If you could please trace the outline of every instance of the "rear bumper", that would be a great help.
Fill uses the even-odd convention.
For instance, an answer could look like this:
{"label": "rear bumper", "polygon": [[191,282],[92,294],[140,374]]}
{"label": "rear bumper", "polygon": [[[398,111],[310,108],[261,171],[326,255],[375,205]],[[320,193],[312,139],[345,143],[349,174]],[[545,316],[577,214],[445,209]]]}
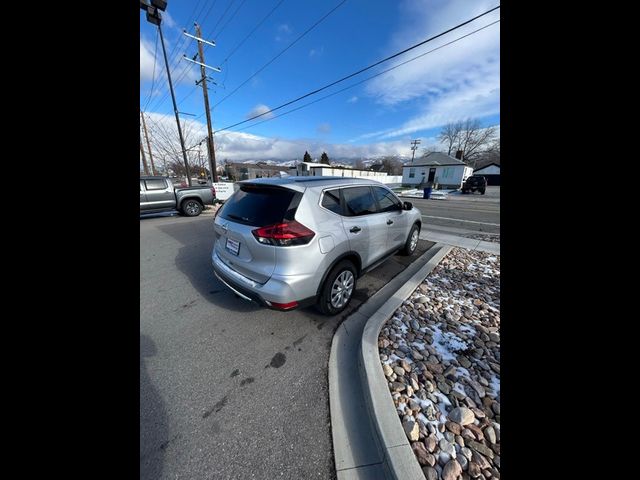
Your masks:
{"label": "rear bumper", "polygon": [[262,306],[277,310],[283,309],[275,307],[271,303],[282,304],[286,304],[296,301],[297,305],[291,308],[286,308],[287,311],[315,304],[317,296],[313,296],[300,299],[301,295],[296,294],[291,285],[296,286],[301,279],[297,277],[291,277],[292,284],[280,278],[272,277],[264,284],[260,284],[245,277],[231,269],[222,262],[214,250],[212,253],[212,263],[215,276],[236,294],[245,300],[252,301]]}

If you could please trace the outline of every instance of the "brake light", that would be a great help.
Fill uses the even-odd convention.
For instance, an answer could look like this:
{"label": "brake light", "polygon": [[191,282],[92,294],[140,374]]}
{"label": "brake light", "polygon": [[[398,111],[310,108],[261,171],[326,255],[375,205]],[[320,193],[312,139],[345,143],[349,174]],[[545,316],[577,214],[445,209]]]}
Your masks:
{"label": "brake light", "polygon": [[289,310],[294,308],[298,306],[298,303],[295,301],[287,303],[266,302],[272,307],[281,310]]}
{"label": "brake light", "polygon": [[259,243],[278,246],[287,246],[308,244],[315,235],[315,233],[297,221],[290,222],[280,223],[253,230],[252,233]]}
{"label": "brake light", "polygon": [[216,193],[215,187],[213,187],[212,185],[211,190],[212,194],[214,197],[215,199]]}

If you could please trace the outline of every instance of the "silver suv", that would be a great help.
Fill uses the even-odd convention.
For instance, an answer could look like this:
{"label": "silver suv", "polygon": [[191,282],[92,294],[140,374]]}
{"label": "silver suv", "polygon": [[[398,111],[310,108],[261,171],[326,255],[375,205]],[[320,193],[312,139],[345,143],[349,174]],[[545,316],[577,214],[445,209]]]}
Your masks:
{"label": "silver suv", "polygon": [[215,275],[240,297],[274,309],[285,310],[315,304],[323,314],[334,315],[346,308],[356,287],[357,278],[374,268],[399,250],[409,256],[415,251],[421,226],[421,213],[408,202],[401,202],[394,193],[381,183],[369,180],[338,177],[290,177],[273,179],[261,179],[238,182],[239,188],[218,211],[214,220],[215,240],[211,258]]}

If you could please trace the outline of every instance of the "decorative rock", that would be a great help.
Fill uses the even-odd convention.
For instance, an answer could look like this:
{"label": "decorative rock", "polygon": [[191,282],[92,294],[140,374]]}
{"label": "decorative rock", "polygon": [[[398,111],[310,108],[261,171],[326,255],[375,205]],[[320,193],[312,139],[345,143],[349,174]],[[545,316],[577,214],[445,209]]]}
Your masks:
{"label": "decorative rock", "polygon": [[457,407],[450,411],[448,415],[450,420],[464,426],[474,423],[475,417],[473,411],[465,407]]}
{"label": "decorative rock", "polygon": [[473,454],[470,459],[477,463],[481,470],[484,470],[485,468],[489,468],[491,465],[487,459],[481,454],[477,452],[472,450]]}
{"label": "decorative rock", "polygon": [[[404,359],[400,361],[400,363],[401,367],[407,372],[411,372],[412,366]],[[411,353],[409,352],[411,351],[407,352],[405,353]]]}
{"label": "decorative rock", "polygon": [[468,461],[472,459],[472,450],[466,447],[462,447],[461,450],[462,455],[466,457]]}
{"label": "decorative rock", "polygon": [[476,463],[472,461],[470,462],[469,462],[467,471],[470,477],[473,478],[477,478],[481,476],[481,470],[477,463]]}
{"label": "decorative rock", "polygon": [[463,471],[468,469],[468,462],[467,458],[463,455],[460,455],[456,457]]}
{"label": "decorative rock", "polygon": [[418,304],[423,304],[428,302],[428,297],[424,296],[419,296],[413,301]]}
{"label": "decorative rock", "polygon": [[415,441],[419,440],[419,427],[417,423],[406,416],[402,423],[405,432],[410,441]]}
{"label": "decorative rock", "polygon": [[385,375],[385,376],[389,377],[393,372],[393,370],[389,365],[385,364],[383,366],[383,371]]}
{"label": "decorative rock", "polygon": [[496,439],[496,434],[494,428],[491,426],[489,426],[483,430],[484,434],[491,444],[495,444],[497,440]]}
{"label": "decorative rock", "polygon": [[429,466],[435,466],[436,462],[436,460],[435,456],[430,453],[427,453],[425,456],[425,460]]}
{"label": "decorative rock", "polygon": [[407,386],[406,389],[406,393],[408,397],[414,396],[413,395],[414,392],[412,387],[411,386]]}
{"label": "decorative rock", "polygon": [[437,442],[435,436],[431,435],[429,435],[424,441],[426,448],[428,452],[432,452],[435,450]]}
{"label": "decorative rock", "polygon": [[426,480],[438,480],[439,476],[437,471],[432,467],[430,466],[426,466],[428,467],[423,467],[423,469],[422,470],[425,476]]}
{"label": "decorative rock", "polygon": [[443,452],[441,451],[438,456],[438,463],[442,466],[446,465],[451,459],[451,455],[447,454],[449,453]]}
{"label": "decorative rock", "polygon": [[467,368],[467,369],[471,367],[471,363],[466,356],[462,355],[459,355],[458,358],[457,358],[462,367]]}
{"label": "decorative rock", "polygon": [[449,461],[444,467],[442,473],[442,480],[457,480],[458,476],[462,474],[462,468],[458,461],[454,458]]}
{"label": "decorative rock", "polygon": [[445,430],[444,435],[445,438],[448,442],[453,443],[455,440],[455,436],[452,432],[446,431]]}
{"label": "decorative rock", "polygon": [[423,443],[419,442],[411,443],[411,447],[420,465],[428,465],[426,456],[431,454],[427,452]]}
{"label": "decorative rock", "polygon": [[458,423],[450,421],[446,421],[445,425],[447,429],[448,430],[456,435],[460,435],[462,430],[461,426]]}
{"label": "decorative rock", "polygon": [[403,383],[397,382],[393,382],[391,386],[392,391],[397,391],[395,392],[401,391],[406,389],[406,385]]}
{"label": "decorative rock", "polygon": [[402,367],[398,366],[395,366],[391,369],[399,376],[404,376],[405,372],[405,371]]}
{"label": "decorative rock", "polygon": [[447,453],[449,455],[453,458],[456,458],[456,451],[452,443],[443,438],[439,442],[438,446],[439,445],[441,452]]}
{"label": "decorative rock", "polygon": [[445,394],[449,394],[451,390],[451,387],[445,382],[437,382],[438,389]]}

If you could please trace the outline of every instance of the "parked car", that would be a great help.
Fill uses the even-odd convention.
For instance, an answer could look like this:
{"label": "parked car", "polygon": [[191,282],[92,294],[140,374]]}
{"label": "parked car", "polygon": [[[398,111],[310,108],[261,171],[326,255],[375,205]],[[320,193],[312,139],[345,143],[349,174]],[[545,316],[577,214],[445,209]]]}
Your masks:
{"label": "parked car", "polygon": [[466,179],[462,187],[462,193],[465,194],[465,193],[478,191],[484,195],[486,190],[487,182],[486,177],[478,175],[472,175]]}
{"label": "parked car", "polygon": [[175,210],[187,216],[198,216],[203,210],[205,205],[210,205],[214,203],[215,197],[215,189],[209,186],[205,187],[198,187],[176,188],[173,183],[169,178],[160,176],[140,176],[140,213],[152,213]]}
{"label": "parked car", "polygon": [[286,310],[315,304],[323,314],[334,315],[345,309],[352,298],[359,277],[376,267],[398,251],[408,256],[415,252],[422,223],[421,212],[409,202],[403,202],[385,185],[371,180],[339,177],[292,177],[249,180],[238,182],[238,189],[217,212],[214,221],[215,238],[212,253],[213,268],[216,276],[240,297],[273,309]]}

